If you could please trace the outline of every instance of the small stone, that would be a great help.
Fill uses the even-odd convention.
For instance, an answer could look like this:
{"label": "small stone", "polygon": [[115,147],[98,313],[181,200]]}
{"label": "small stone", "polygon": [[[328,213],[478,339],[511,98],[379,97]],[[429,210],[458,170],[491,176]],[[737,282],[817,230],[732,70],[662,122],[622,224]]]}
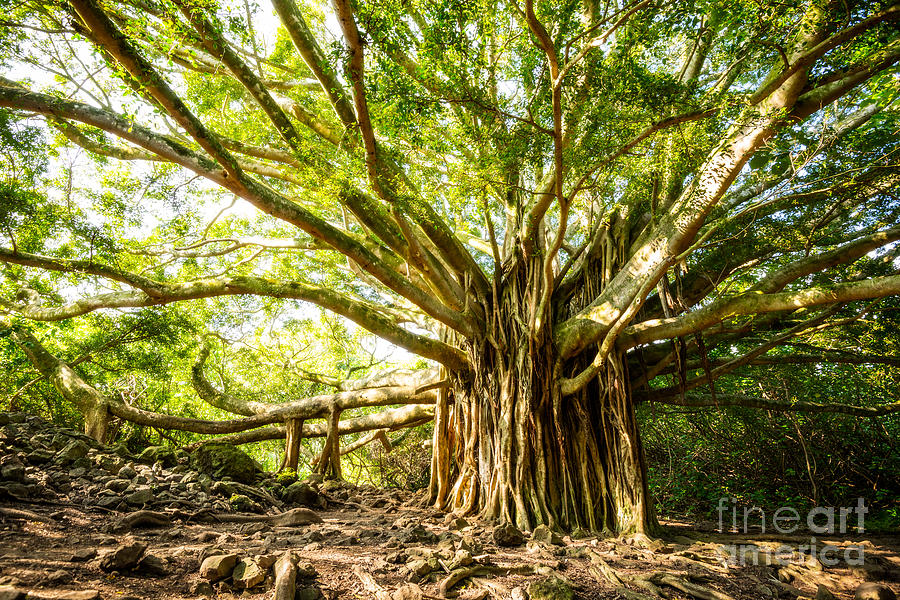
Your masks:
{"label": "small stone", "polygon": [[129,480],[133,479],[137,476],[137,472],[132,466],[126,465],[119,470],[118,475],[121,478]]}
{"label": "small stone", "polygon": [[256,586],[263,582],[265,578],[265,572],[254,559],[246,558],[238,561],[232,573],[233,582],[235,587],[248,589]]}
{"label": "small stone", "polygon": [[449,569],[453,570],[457,568],[469,566],[474,562],[472,555],[468,550],[461,550],[456,551],[453,559],[451,563],[448,567]]}
{"label": "small stone", "polygon": [[129,487],[130,483],[127,479],[112,479],[105,484],[105,488],[117,493],[122,493]]}
{"label": "small stone", "polygon": [[237,562],[237,554],[221,554],[208,557],[202,562],[200,569],[200,576],[210,582],[214,582],[227,577],[231,574]]}
{"label": "small stone", "polygon": [[546,525],[539,525],[532,531],[532,540],[547,545],[563,545],[563,540],[558,534],[554,532]]}
{"label": "small stone", "polygon": [[189,594],[193,596],[199,596],[210,597],[214,595],[214,590],[210,582],[205,580],[198,580],[193,582],[189,587]]}
{"label": "small stone", "polygon": [[120,496],[112,495],[114,496],[107,496],[103,497],[96,501],[96,505],[106,508],[113,508],[117,506],[124,501],[124,497]]}
{"label": "small stone", "polygon": [[152,554],[146,554],[138,563],[137,568],[139,571],[154,575],[163,576],[168,575],[168,567],[166,562],[161,558]]}
{"label": "small stone", "polygon": [[460,530],[471,525],[466,519],[461,517],[453,518],[448,522],[448,528],[451,530]]}
{"label": "small stone", "polygon": [[511,594],[511,600],[528,600],[525,590],[521,587],[517,587],[512,589]]}
{"label": "small stone", "polygon": [[494,542],[499,546],[503,546],[510,547],[523,545],[525,542],[525,538],[521,531],[512,524],[509,523],[495,527],[492,534]]}
{"label": "small stone", "polygon": [[142,506],[147,504],[153,500],[153,492],[148,488],[143,488],[125,496],[125,500],[129,505]]}
{"label": "small stone", "polygon": [[93,548],[80,548],[73,552],[69,559],[70,562],[84,562],[92,559],[97,556],[97,551]]}
{"label": "small stone", "polygon": [[71,580],[71,576],[69,572],[60,569],[54,571],[47,575],[47,581],[48,583],[56,585],[65,583]]}
{"label": "small stone", "polygon": [[897,597],[893,590],[886,585],[878,583],[867,582],[861,584],[856,588],[854,598],[856,600],[896,600]]}
{"label": "small stone", "polygon": [[119,546],[114,550],[104,553],[100,558],[99,567],[105,571],[120,571],[134,568],[138,563],[147,548],[146,544],[131,540]]}

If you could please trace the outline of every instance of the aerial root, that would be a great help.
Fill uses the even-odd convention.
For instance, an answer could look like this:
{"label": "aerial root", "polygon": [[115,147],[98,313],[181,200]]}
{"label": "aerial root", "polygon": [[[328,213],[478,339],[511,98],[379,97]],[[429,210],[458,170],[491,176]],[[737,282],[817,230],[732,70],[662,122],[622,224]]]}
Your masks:
{"label": "aerial root", "polygon": [[[685,576],[664,572],[654,572],[649,574],[631,575],[615,569],[608,564],[598,553],[591,551],[590,555],[593,565],[588,569],[594,577],[601,581],[607,581],[617,587],[617,592],[623,595],[630,600],[649,600],[654,597],[666,597],[660,586],[673,588],[700,600],[734,600],[731,596],[690,580]],[[626,589],[624,584],[630,584],[652,594],[652,596]]]}

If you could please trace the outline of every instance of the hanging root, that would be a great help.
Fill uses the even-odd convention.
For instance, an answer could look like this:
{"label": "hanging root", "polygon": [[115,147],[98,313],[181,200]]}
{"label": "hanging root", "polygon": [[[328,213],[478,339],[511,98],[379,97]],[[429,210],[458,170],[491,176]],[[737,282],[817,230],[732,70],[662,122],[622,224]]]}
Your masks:
{"label": "hanging root", "polygon": [[[695,582],[688,580],[685,576],[663,572],[635,575],[624,573],[613,568],[596,552],[591,551],[590,555],[592,564],[589,570],[594,577],[601,581],[607,581],[617,587],[617,592],[631,600],[649,600],[653,597],[666,597],[662,591],[661,586],[673,588],[700,600],[734,600],[731,596]],[[639,592],[631,591],[625,588],[625,584],[630,584],[650,593],[652,597]]]}

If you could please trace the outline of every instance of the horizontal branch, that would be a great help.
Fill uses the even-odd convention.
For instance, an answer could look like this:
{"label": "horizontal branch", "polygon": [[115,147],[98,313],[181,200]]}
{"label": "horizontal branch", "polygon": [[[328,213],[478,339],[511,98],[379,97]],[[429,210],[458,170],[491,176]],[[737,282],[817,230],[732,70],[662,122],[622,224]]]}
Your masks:
{"label": "horizontal branch", "polygon": [[741,407],[787,412],[828,413],[835,413],[863,417],[878,417],[900,412],[900,402],[879,406],[871,407],[855,406],[836,403],[820,403],[804,401],[779,401],[750,396],[730,394],[732,395],[717,394],[714,400],[710,395],[699,395],[689,394],[684,397],[669,397],[662,399],[648,398],[644,400],[663,404],[692,407],[714,407],[718,408]]}
{"label": "horizontal branch", "polygon": [[[421,425],[433,419],[434,413],[434,405],[409,405],[394,409],[390,409],[369,415],[339,420],[338,434],[343,435],[360,433],[367,431],[386,429],[390,431]],[[286,426],[272,426],[216,437],[213,441],[237,445],[268,440],[282,439],[286,438]],[[327,423],[303,423],[302,438],[308,438],[327,437]],[[186,447],[191,449],[209,440],[205,440]]]}
{"label": "horizontal branch", "polygon": [[721,298],[702,308],[676,317],[650,320],[627,327],[620,339],[620,344],[626,348],[658,340],[669,339],[701,331],[730,317],[798,309],[818,305],[878,298],[900,294],[900,274],[826,286],[817,286],[800,290],[766,294],[760,291],[747,292],[733,296]]}
{"label": "horizontal branch", "polygon": [[350,319],[378,336],[424,357],[432,359],[454,370],[466,370],[467,361],[462,351],[442,342],[408,331],[381,313],[377,306],[343,296],[331,289],[297,282],[280,282],[258,277],[236,276],[201,279],[186,283],[164,283],[107,266],[87,261],[74,261],[24,253],[0,247],[0,262],[4,262],[62,272],[73,272],[99,276],[124,283],[139,289],[101,294],[80,299],[60,307],[51,307],[14,303],[0,298],[1,304],[32,320],[47,321],[63,320],[106,308],[132,308],[164,305],[181,301],[232,295],[252,295],[308,301]]}

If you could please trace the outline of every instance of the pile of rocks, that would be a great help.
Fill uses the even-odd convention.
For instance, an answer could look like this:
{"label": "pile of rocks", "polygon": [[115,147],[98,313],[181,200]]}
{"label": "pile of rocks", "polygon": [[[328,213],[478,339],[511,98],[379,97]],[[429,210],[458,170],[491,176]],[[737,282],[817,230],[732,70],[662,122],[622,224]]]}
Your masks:
{"label": "pile of rocks", "polygon": [[232,446],[213,443],[202,445],[191,454],[162,446],[148,447],[135,456],[122,445],[107,447],[78,432],[54,425],[38,417],[21,413],[0,413],[0,501],[52,502],[124,512],[165,507],[192,510],[264,512],[274,506],[281,508],[285,503],[324,508],[328,502],[313,484],[264,476],[249,456]]}

